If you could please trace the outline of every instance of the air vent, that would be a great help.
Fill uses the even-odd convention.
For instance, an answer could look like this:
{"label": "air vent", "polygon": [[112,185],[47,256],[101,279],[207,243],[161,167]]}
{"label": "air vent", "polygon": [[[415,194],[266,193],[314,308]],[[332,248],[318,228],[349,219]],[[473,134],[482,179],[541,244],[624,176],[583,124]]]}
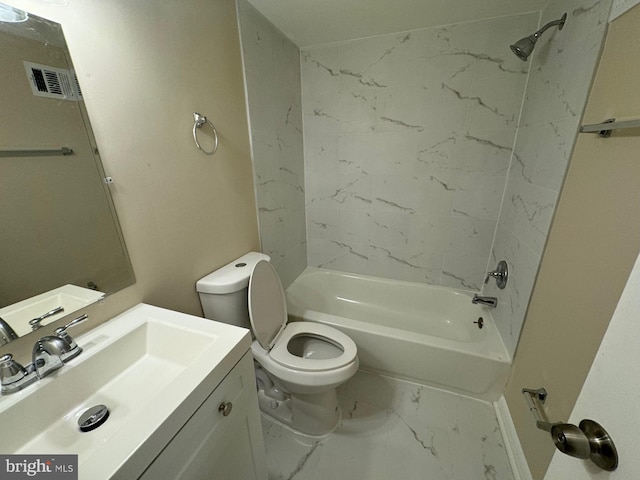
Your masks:
{"label": "air vent", "polygon": [[23,61],[27,75],[34,95],[50,98],[55,98],[64,100],[77,101],[82,99],[77,77],[74,71]]}
{"label": "air vent", "polygon": [[71,74],[73,79],[73,83],[78,99],[81,100],[83,99],[82,93],[78,79],[76,72],[73,70],[71,70]]}

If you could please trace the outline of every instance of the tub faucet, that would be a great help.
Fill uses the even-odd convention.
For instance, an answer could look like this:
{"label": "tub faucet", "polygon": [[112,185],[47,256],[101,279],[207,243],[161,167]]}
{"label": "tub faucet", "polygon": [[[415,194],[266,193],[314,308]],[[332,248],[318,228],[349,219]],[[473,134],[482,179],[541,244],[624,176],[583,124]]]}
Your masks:
{"label": "tub faucet", "polygon": [[479,296],[475,293],[471,303],[475,304],[478,304],[492,308],[496,308],[498,304],[498,300],[497,297],[483,296]]}

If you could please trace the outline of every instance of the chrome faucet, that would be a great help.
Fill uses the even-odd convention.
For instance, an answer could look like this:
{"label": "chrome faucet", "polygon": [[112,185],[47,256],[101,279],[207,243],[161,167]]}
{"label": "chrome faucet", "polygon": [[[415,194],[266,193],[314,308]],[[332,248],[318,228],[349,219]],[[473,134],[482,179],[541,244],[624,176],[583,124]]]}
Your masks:
{"label": "chrome faucet", "polygon": [[32,357],[32,363],[36,371],[38,378],[43,378],[54,371],[60,368],[64,365],[62,356],[68,349],[68,344],[62,339],[56,336],[45,336],[37,341],[33,348]]}
{"label": "chrome faucet", "polygon": [[34,345],[32,353],[32,362],[26,368],[16,361],[10,353],[0,357],[0,394],[9,394],[21,390],[35,381],[43,378],[61,367],[66,363],[80,354],[82,350],[75,341],[66,331],[70,327],[87,319],[88,315],[84,314],[62,327],[55,329],[54,334],[40,338]]}
{"label": "chrome faucet", "polygon": [[480,296],[476,294],[475,293],[471,303],[475,304],[478,304],[492,308],[496,308],[498,304],[498,300],[497,297],[484,296]]}
{"label": "chrome faucet", "polygon": [[43,378],[52,372],[62,367],[65,363],[74,358],[83,351],[66,331],[70,327],[79,323],[87,319],[88,315],[84,314],[62,327],[55,329],[54,335],[46,336],[38,340],[34,346],[32,354],[32,362],[39,378]]}

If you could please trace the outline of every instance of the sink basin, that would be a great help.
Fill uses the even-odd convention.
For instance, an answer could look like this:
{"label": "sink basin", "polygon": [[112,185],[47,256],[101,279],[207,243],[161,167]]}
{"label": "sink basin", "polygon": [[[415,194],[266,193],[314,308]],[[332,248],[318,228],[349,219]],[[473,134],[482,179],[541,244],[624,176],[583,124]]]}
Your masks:
{"label": "sink basin", "polygon": [[[0,397],[0,420],[5,434],[0,437],[0,450],[4,453],[40,454],[79,454],[79,478],[96,480],[103,478],[137,478],[147,466],[250,347],[250,335],[246,329],[141,304],[76,339],[84,352],[50,376],[14,394]],[[99,404],[105,404],[111,413],[105,423],[90,432],[80,432],[77,419],[89,408]]]}
{"label": "sink basin", "polygon": [[71,313],[104,299],[105,293],[68,284],[0,309],[0,316],[11,326],[19,337],[32,331],[29,321],[42,315],[58,307],[63,307],[64,311],[48,317],[41,322],[43,326],[55,321]]}

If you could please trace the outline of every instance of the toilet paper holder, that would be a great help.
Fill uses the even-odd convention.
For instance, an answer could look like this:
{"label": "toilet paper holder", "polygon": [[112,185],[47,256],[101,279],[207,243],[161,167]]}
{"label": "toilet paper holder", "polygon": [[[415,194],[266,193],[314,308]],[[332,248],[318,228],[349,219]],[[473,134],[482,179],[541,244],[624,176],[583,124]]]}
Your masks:
{"label": "toilet paper holder", "polygon": [[571,424],[559,422],[549,422],[543,409],[538,407],[538,403],[543,406],[548,396],[546,388],[531,389],[523,388],[522,393],[531,413],[536,421],[536,427],[542,430],[550,432],[554,444],[559,451],[573,457],[590,460],[603,470],[612,471],[618,467],[618,457],[615,444],[605,429],[595,421],[587,419],[583,419],[578,426]]}

